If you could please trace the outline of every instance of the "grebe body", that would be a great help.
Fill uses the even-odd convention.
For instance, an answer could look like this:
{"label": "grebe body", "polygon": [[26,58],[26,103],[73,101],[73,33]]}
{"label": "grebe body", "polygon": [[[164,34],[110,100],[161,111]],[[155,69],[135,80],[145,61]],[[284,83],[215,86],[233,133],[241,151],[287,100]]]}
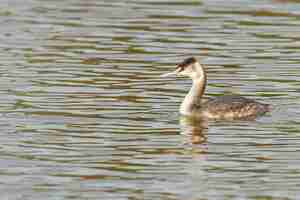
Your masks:
{"label": "grebe body", "polygon": [[186,59],[182,62],[178,64],[175,71],[173,72],[162,75],[163,77],[173,75],[187,76],[191,78],[193,82],[192,86],[190,90],[184,99],[180,107],[180,112],[182,115],[200,117],[208,118],[213,119],[237,119],[252,118],[263,114],[270,111],[270,106],[267,104],[260,103],[254,100],[246,98],[236,95],[226,95],[210,99],[203,99],[203,95],[205,90],[207,79],[206,73],[204,67],[193,57]]}

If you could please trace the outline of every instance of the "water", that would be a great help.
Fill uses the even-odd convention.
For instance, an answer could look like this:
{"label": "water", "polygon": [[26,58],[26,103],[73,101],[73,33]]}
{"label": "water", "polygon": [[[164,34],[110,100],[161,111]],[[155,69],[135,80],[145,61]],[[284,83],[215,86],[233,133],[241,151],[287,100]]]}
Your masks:
{"label": "water", "polygon": [[[299,41],[300,23],[300,5],[298,1],[287,0],[203,1],[192,0],[164,1],[120,1],[116,0],[104,1],[3,0],[0,9],[0,23],[2,28],[0,34],[0,129],[0,167],[1,179],[0,183],[1,199],[109,199],[114,200],[133,199],[260,199],[300,199],[300,174],[300,117],[299,101],[300,45]],[[209,80],[206,95],[210,97],[227,93],[235,93],[273,105],[272,112],[254,121],[216,122],[195,122],[182,118],[178,113],[179,105],[191,84],[188,79],[159,78],[160,74],[173,70],[175,64],[190,56],[197,56],[206,67]]]}

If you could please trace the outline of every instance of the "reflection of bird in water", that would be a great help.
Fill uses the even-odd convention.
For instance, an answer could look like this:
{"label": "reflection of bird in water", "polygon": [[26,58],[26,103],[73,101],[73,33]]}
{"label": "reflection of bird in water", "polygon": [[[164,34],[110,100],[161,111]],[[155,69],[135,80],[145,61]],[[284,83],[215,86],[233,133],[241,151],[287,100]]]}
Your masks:
{"label": "reflection of bird in water", "polygon": [[183,117],[180,119],[181,129],[181,134],[189,137],[189,143],[194,144],[203,144],[207,142],[207,134],[206,136],[208,126],[208,122],[204,120],[200,120],[193,118],[189,118]]}
{"label": "reflection of bird in water", "polygon": [[189,92],[186,96],[180,107],[180,113],[187,116],[200,117],[214,119],[250,119],[263,114],[271,110],[269,104],[263,104],[256,101],[239,96],[233,95],[226,95],[222,96],[212,99],[205,100],[201,97],[204,93],[206,85],[206,73],[203,66],[193,57],[191,57],[178,64],[176,70],[173,72],[162,75],[163,77],[171,75],[179,75],[186,76],[190,77],[193,81],[193,85]]}

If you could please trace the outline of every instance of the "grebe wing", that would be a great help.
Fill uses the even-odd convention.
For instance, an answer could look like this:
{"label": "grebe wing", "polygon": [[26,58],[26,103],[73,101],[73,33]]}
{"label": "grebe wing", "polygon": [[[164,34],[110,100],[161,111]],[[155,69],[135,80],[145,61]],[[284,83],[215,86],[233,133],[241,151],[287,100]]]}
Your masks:
{"label": "grebe wing", "polygon": [[203,105],[202,106],[212,112],[228,112],[237,111],[242,109],[253,105],[257,103],[256,101],[239,96],[235,95],[223,95],[225,96],[216,97],[215,99],[211,99],[209,100]]}

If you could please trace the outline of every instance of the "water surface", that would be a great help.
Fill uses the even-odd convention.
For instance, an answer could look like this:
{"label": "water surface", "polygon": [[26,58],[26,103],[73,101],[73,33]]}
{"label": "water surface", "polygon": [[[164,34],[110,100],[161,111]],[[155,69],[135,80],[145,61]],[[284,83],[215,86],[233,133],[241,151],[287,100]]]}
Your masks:
{"label": "water surface", "polygon": [[[67,0],[61,1],[21,0],[4,0],[0,9],[0,22],[2,29],[0,33],[0,125],[1,129],[0,144],[0,171],[1,175],[0,188],[2,199],[152,199],[269,199],[297,199],[300,195],[300,122],[299,96],[300,50],[299,36],[300,28],[300,5],[298,1],[279,0],[251,1],[217,1],[212,0],[200,1],[155,1],[139,0],[125,1]],[[206,67],[209,79],[206,95],[210,97],[230,93],[243,95],[272,105],[272,112],[253,121],[215,122],[204,123],[186,120],[178,114],[179,105],[191,84],[189,79],[159,78],[160,74],[173,70],[175,65],[188,56],[196,56]]]}

